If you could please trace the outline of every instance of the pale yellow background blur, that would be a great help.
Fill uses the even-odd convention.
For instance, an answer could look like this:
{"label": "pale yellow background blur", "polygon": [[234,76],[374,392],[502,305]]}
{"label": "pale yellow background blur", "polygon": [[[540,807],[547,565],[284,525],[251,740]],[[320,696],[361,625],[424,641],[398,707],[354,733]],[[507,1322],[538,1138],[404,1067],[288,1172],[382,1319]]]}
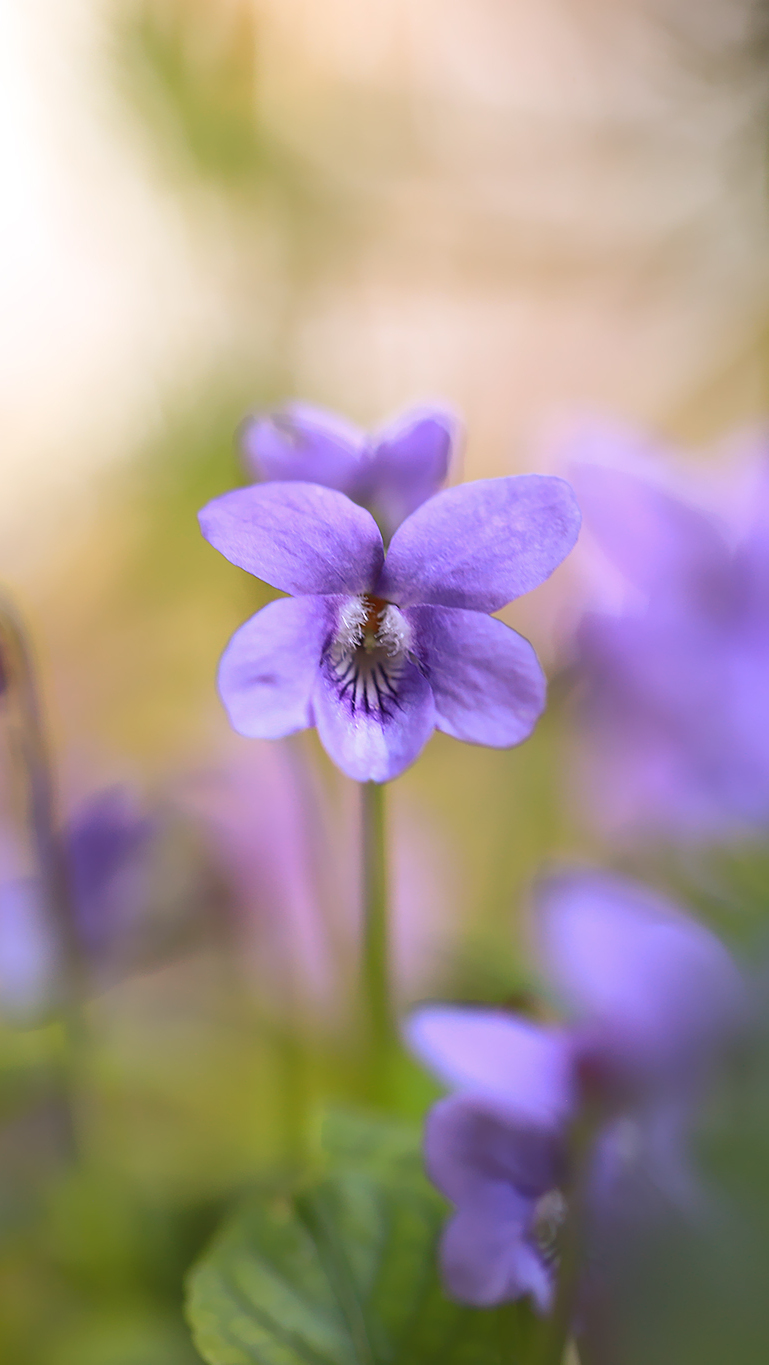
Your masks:
{"label": "pale yellow background blur", "polygon": [[[550,418],[575,404],[661,421],[699,437],[763,408],[761,344],[768,286],[764,189],[766,82],[761,56],[745,49],[754,8],[739,0],[321,0],[254,0],[255,111],[343,200],[336,231],[350,238],[296,285],[275,223],[265,212],[263,234],[240,233],[211,193],[183,191],[165,179],[118,81],[120,29],[127,7],[116,0],[5,0],[0,10],[0,94],[3,132],[2,529],[10,541],[2,557],[38,548],[28,513],[88,494],[92,472],[128,454],[169,401],[225,358],[257,366],[276,344],[284,349],[297,391],[373,419],[423,394],[446,396],[468,417],[472,473],[524,463],[524,442]],[[204,65],[219,35],[241,20],[245,0],[197,0],[201,26],[211,23],[198,55]]]}

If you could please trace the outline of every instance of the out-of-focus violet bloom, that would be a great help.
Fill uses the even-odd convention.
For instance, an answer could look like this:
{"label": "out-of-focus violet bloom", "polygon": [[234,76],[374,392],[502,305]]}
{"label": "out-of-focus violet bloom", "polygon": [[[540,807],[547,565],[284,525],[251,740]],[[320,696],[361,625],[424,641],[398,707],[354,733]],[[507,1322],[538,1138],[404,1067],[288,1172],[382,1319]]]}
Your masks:
{"label": "out-of-focus violet bloom", "polygon": [[492,1009],[426,1005],[407,1024],[409,1046],[455,1093],[439,1102],[428,1117],[425,1140],[428,1175],[457,1208],[442,1238],[442,1268],[451,1295],[482,1307],[529,1295],[542,1313],[552,1305],[554,1235],[567,1210],[571,1132],[586,1102],[598,1119],[588,1174],[589,1236],[622,1205],[647,1206],[654,1196],[688,1207],[698,1191],[687,1160],[687,1137],[715,1059],[744,1016],[743,983],[731,957],[711,933],[649,890],[605,874],[581,872],[543,882],[537,898],[538,943],[546,980],[568,1014],[568,1024],[544,1026]]}
{"label": "out-of-focus violet bloom", "polygon": [[78,935],[87,953],[96,959],[103,956],[135,930],[140,910],[147,902],[147,854],[157,831],[156,823],[137,807],[126,790],[117,786],[98,793],[77,810],[66,829],[65,840],[70,876],[72,902]]}
{"label": "out-of-focus violet bloom", "polygon": [[258,985],[260,997],[286,1014],[309,1007],[325,1015],[337,1008],[344,993],[340,941],[353,913],[356,884],[354,859],[346,856],[339,829],[300,754],[271,746],[256,746],[235,756],[227,754],[216,767],[188,778],[179,799],[192,814],[233,914],[239,962],[250,979]]}
{"label": "out-of-focus violet bloom", "polygon": [[337,415],[305,403],[295,402],[276,412],[254,416],[244,426],[242,436],[244,456],[249,472],[260,481],[296,481],[319,484],[345,493],[353,502],[368,509],[377,521],[387,541],[403,520],[440,489],[446,479],[458,433],[458,421],[448,412],[438,408],[418,408],[407,412],[380,431],[370,436]]}
{"label": "out-of-focus violet bloom", "polygon": [[[149,901],[148,855],[157,831],[156,823],[137,809],[127,792],[118,787],[100,792],[76,810],[62,834],[69,893],[67,906],[74,919],[74,939],[92,971],[113,970],[119,960],[135,952]],[[57,918],[63,908],[50,906],[42,877],[21,871],[27,861],[19,835],[5,827],[0,837],[0,1012],[20,1022],[34,1019],[54,1002],[59,993],[64,951]]]}
{"label": "out-of-focus violet bloom", "polygon": [[571,467],[587,528],[612,569],[628,585],[623,601],[613,610],[589,611],[577,634],[577,665],[582,683],[583,772],[596,814],[605,827],[697,838],[745,834],[769,824],[769,479],[765,461],[750,508],[724,518],[708,508],[708,480],[692,488],[702,506],[635,470],[585,462]]}
{"label": "out-of-focus violet bloom", "polygon": [[[345,1021],[359,951],[361,875],[359,860],[359,805],[345,789],[333,801],[304,754],[295,747],[258,744],[244,748],[233,741],[232,751],[224,750],[215,766],[186,777],[177,801],[194,817],[197,841],[204,846],[231,913],[237,944],[237,960],[262,1000],[279,1014],[312,1013],[320,1023]],[[444,978],[456,952],[459,871],[452,852],[402,793],[390,810],[393,989],[398,998],[413,1001]]]}
{"label": "out-of-focus violet bloom", "polygon": [[545,680],[529,642],[488,614],[544,581],[577,540],[580,517],[570,486],[562,480],[545,476],[521,476],[480,481],[443,491],[420,506],[396,530],[386,555],[381,534],[371,515],[338,491],[303,482],[277,482],[236,490],[212,501],[199,515],[204,535],[227,559],[292,596],[269,604],[235,633],[220,662],[219,689],[234,729],[247,737],[277,738],[314,725],[327,752],[342,770],[357,781],[387,781],[402,772],[418,755],[434,728],[469,742],[507,748],[527,738],[544,706]]}
{"label": "out-of-focus violet bloom", "polygon": [[57,967],[56,946],[46,914],[44,900],[39,883],[32,877],[13,877],[0,881],[0,1015],[18,1024],[33,1021],[44,1008],[54,992]]}

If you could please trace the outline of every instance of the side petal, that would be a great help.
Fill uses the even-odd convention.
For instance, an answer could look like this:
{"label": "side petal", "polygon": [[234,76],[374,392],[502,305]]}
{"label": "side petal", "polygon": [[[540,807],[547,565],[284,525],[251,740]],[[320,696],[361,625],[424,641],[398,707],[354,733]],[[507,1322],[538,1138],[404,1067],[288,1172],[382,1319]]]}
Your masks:
{"label": "side petal", "polygon": [[571,487],[564,480],[550,476],[525,475],[472,482],[442,491],[419,508],[395,531],[377,592],[400,606],[425,603],[492,612],[543,582],[570,552],[579,533],[580,513]]}
{"label": "side petal", "polygon": [[381,535],[371,515],[337,491],[314,484],[298,482],[274,482],[234,490],[210,502],[198,515],[204,537],[231,562],[280,590],[294,595],[352,593],[368,590],[377,579],[384,553]]}
{"label": "side petal", "polygon": [[462,741],[496,747],[510,747],[528,738],[545,706],[546,681],[532,645],[501,621],[476,611],[424,606],[408,608],[404,614],[414,628],[418,651],[435,697],[437,728]]}
{"label": "side petal", "polygon": [[245,737],[269,739],[279,738],[312,725],[311,696],[318,672],[332,604],[323,597],[304,597],[296,599],[283,599],[270,603],[242,626],[231,639],[221,659],[218,678],[219,692],[233,728]]}
{"label": "side petal", "polygon": [[401,522],[441,488],[447,476],[453,448],[458,440],[458,422],[449,412],[438,409],[418,409],[407,413],[384,429],[374,438],[370,458],[361,463],[361,471],[365,471],[366,486],[359,500],[373,509],[386,536],[391,536]]}
{"label": "side petal", "polygon": [[246,466],[255,479],[262,481],[303,481],[320,484],[347,493],[357,477],[365,439],[363,433],[340,417],[323,409],[302,403],[293,403],[276,412],[256,415],[245,422],[241,432],[241,442]]}
{"label": "side petal", "polygon": [[660,1083],[678,1075],[692,1081],[713,1047],[737,1027],[745,1015],[745,988],[735,963],[716,936],[653,891],[625,879],[601,873],[577,872],[550,879],[540,885],[536,896],[537,922],[543,965],[553,985],[576,1018],[589,1026],[594,1037],[621,1064]]}
{"label": "side petal", "polygon": [[417,666],[407,660],[391,689],[368,682],[342,684],[327,662],[320,669],[313,694],[313,708],[319,736],[326,751],[339,768],[354,780],[384,782],[395,778],[416,759],[433,731],[435,724],[435,707],[429,684]]}
{"label": "side petal", "polygon": [[569,1111],[573,1101],[570,1045],[562,1032],[546,1029],[517,1017],[489,1009],[444,1005],[429,1005],[416,1010],[405,1024],[406,1042],[415,1055],[447,1085],[493,1098],[533,1124],[557,1125]]}

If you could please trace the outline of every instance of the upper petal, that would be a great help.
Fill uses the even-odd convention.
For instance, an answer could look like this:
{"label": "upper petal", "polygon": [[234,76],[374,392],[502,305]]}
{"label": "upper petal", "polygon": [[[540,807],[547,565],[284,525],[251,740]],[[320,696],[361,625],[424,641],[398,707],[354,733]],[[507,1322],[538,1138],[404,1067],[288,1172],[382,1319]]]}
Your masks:
{"label": "upper petal", "polygon": [[525,1020],[495,1010],[446,1005],[428,1005],[415,1011],[405,1025],[405,1038],[411,1050],[447,1085],[493,1098],[532,1123],[547,1126],[559,1124],[572,1105],[571,1053],[568,1041],[561,1031],[547,1030]]}
{"label": "upper petal", "polygon": [[445,481],[458,433],[458,423],[452,414],[441,409],[421,408],[406,413],[379,433],[374,439],[369,459],[361,463],[361,471],[365,471],[366,488],[360,500],[373,509],[387,536],[391,536],[401,522],[427,499],[435,494]]}
{"label": "upper petal", "polygon": [[311,694],[319,669],[323,644],[327,633],[333,598],[309,597],[283,599],[270,603],[242,626],[229,641],[220,663],[218,681],[220,694],[234,729],[246,737],[269,739],[279,738],[312,725]]}
{"label": "upper petal", "polygon": [[401,605],[427,603],[492,612],[541,583],[555,569],[576,542],[581,517],[571,487],[563,480],[550,476],[524,475],[473,482],[442,491],[418,508],[396,531],[389,549],[378,591],[382,596]]}
{"label": "upper petal", "polygon": [[660,1078],[694,1068],[711,1047],[743,1017],[745,994],[740,974],[726,949],[711,932],[652,891],[625,879],[601,873],[580,872],[550,879],[541,885],[537,893],[538,929],[544,967],[553,984],[575,1016],[591,1026],[597,1041],[621,1061]]}
{"label": "upper petal", "polygon": [[381,533],[369,513],[335,490],[303,482],[275,482],[234,490],[210,502],[198,515],[203,534],[228,560],[281,590],[295,595],[353,593],[367,590],[377,580],[384,554]]}
{"label": "upper petal", "polygon": [[255,415],[244,424],[241,437],[245,462],[256,479],[270,481],[297,480],[316,483],[348,493],[357,476],[365,438],[361,431],[335,414],[305,403],[292,403],[277,412]]}
{"label": "upper petal", "polygon": [[372,681],[355,683],[352,675],[343,682],[326,663],[318,674],[313,695],[314,716],[321,742],[332,760],[353,780],[384,782],[395,778],[416,759],[433,731],[435,723],[435,708],[429,684],[415,663],[405,661],[397,680],[388,686],[378,677]]}
{"label": "upper petal", "polygon": [[418,652],[432,687],[436,708],[437,728],[465,742],[501,747],[513,746],[528,737],[545,706],[546,681],[532,645],[504,623],[475,611],[423,606],[408,608],[404,614],[414,627]]}

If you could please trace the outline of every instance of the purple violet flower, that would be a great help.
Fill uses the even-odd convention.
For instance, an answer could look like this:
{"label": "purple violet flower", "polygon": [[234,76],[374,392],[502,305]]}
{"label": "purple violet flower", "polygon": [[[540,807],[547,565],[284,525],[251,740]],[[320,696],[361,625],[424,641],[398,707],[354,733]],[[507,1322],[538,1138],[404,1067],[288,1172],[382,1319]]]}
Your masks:
{"label": "purple violet flower", "polygon": [[[117,786],[97,793],[75,811],[61,834],[68,876],[69,903],[78,947],[92,969],[114,968],[116,960],[137,946],[152,899],[148,862],[157,832],[157,822],[140,812],[126,791]],[[39,875],[23,875],[19,869],[27,865],[19,832],[8,827],[0,830],[0,1011],[33,1017],[58,997],[62,950],[52,906],[48,902],[46,889]]]}
{"label": "purple violet flower", "polygon": [[55,992],[57,965],[57,951],[51,927],[47,920],[43,894],[38,881],[30,877],[7,877],[5,870],[0,882],[0,1016],[18,1024],[32,1023],[39,1017]]}
{"label": "purple violet flower", "polygon": [[[598,818],[606,827],[702,837],[742,834],[769,824],[769,588],[769,486],[765,464],[749,510],[726,520],[662,486],[661,480],[622,468],[583,463],[572,466],[586,525],[605,558],[626,584],[624,599],[615,610],[594,610],[584,616],[577,639],[585,746],[583,769]],[[690,484],[703,503],[709,480]]]}
{"label": "purple violet flower", "polygon": [[446,479],[453,452],[458,440],[458,423],[452,414],[440,408],[419,408],[408,411],[371,437],[343,418],[309,404],[294,402],[275,413],[256,415],[244,424],[242,439],[245,462],[250,473],[259,481],[295,481],[315,483],[340,491],[373,514],[387,541],[406,517],[441,488]]}
{"label": "purple violet flower", "polygon": [[527,738],[544,706],[545,680],[531,644],[490,614],[546,579],[573,546],[579,530],[579,511],[568,483],[554,477],[530,475],[479,481],[443,491],[424,503],[399,526],[386,553],[374,517],[336,490],[301,482],[271,483],[235,490],[209,503],[199,515],[203,535],[230,561],[292,596],[269,604],[236,632],[222,655],[218,688],[234,729],[249,738],[277,738],[314,725],[326,750],[341,769],[357,781],[386,781],[398,775],[416,758],[435,727],[463,741],[509,748]]}
{"label": "purple violet flower", "polygon": [[76,811],[65,829],[65,848],[69,869],[72,900],[78,936],[86,953],[95,961],[107,958],[119,943],[130,938],[150,897],[148,870],[149,854],[157,833],[157,823],[138,808],[127,791],[120,786],[99,791]]}
{"label": "purple violet flower", "polygon": [[419,1009],[406,1025],[409,1046],[455,1093],[437,1103],[427,1118],[425,1146],[428,1175],[457,1208],[442,1238],[442,1269],[449,1292],[459,1300],[485,1307],[530,1294],[541,1313],[552,1303],[554,1235],[567,1210],[570,1132],[586,1099],[601,1116],[589,1172],[590,1233],[619,1207],[648,1208],[651,1195],[690,1207],[697,1191],[686,1157],[686,1140],[715,1058],[744,1014],[743,984],[734,963],[718,939],[651,891],[606,874],[582,872],[555,878],[541,885],[537,898],[539,946],[547,981],[571,1018],[567,1025],[542,1026],[497,1010],[437,1005]]}

